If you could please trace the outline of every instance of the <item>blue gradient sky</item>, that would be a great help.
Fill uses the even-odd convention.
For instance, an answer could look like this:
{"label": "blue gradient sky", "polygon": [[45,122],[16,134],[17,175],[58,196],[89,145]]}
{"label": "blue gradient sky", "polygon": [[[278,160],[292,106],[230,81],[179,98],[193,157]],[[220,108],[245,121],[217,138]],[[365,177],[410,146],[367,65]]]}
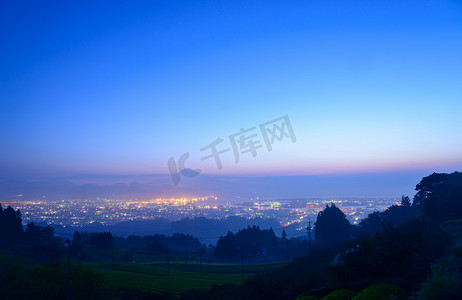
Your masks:
{"label": "blue gradient sky", "polygon": [[[354,174],[426,170],[451,172],[462,169],[462,6],[460,1],[435,1],[311,1],[150,1],[133,4],[108,2],[38,3],[31,1],[2,1],[0,5],[0,178],[16,178],[62,176],[77,174],[139,174],[168,173],[167,159],[191,152],[188,166],[210,174],[273,175]],[[259,125],[283,115],[289,115],[297,139],[295,143],[286,141],[275,144],[272,153],[261,148],[256,158],[246,155],[236,165],[230,152],[223,156],[223,169],[219,171],[210,161],[201,161],[199,149],[221,136],[224,140],[241,129]]]}

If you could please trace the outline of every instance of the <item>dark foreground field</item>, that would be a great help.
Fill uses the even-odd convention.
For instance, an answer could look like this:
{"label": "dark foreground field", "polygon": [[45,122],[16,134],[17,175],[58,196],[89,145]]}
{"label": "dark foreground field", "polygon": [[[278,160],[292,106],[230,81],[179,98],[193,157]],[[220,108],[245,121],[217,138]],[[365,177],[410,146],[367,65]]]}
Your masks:
{"label": "dark foreground field", "polygon": [[[104,276],[118,286],[147,290],[153,292],[169,292],[173,294],[178,294],[191,289],[206,290],[214,284],[219,284],[230,283],[239,284],[243,282],[242,265],[237,264],[204,264],[192,263],[172,262],[170,265],[170,273],[165,262],[149,262],[141,264],[114,263],[102,263],[89,263],[87,265]],[[284,267],[287,263],[272,263],[270,264],[254,264],[244,265],[244,277],[248,277],[260,272],[278,269]]]}

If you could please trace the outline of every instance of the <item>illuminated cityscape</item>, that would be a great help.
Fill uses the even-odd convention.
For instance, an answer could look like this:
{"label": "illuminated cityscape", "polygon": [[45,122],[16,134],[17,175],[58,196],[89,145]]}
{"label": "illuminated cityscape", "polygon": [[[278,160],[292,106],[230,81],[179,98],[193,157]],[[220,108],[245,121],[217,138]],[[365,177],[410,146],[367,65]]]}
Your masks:
{"label": "illuminated cityscape", "polygon": [[71,199],[52,201],[47,199],[30,201],[23,200],[19,197],[2,203],[5,207],[9,205],[22,212],[23,223],[34,222],[61,225],[83,226],[96,222],[105,225],[112,225],[123,221],[142,220],[152,220],[158,218],[163,218],[175,221],[187,218],[204,217],[212,219],[224,219],[234,215],[249,219],[255,218],[274,219],[284,226],[316,219],[317,213],[329,203],[334,203],[344,212],[351,223],[356,224],[370,213],[383,210],[392,205],[400,203],[398,198],[375,198],[327,199],[286,199],[268,200],[258,199],[236,204],[228,203],[213,195],[191,198],[158,198],[150,200],[134,200],[101,199],[93,200]]}

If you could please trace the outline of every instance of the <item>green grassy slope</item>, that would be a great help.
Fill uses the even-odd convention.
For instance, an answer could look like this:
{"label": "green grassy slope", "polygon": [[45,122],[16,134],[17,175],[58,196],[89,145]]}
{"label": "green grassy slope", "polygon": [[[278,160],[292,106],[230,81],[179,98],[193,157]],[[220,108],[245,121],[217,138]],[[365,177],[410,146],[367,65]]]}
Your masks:
{"label": "green grassy slope", "polygon": [[[234,265],[202,264],[202,273],[200,264],[187,264],[176,262],[170,264],[170,276],[168,273],[165,263],[151,263],[146,265],[115,263],[92,263],[88,265],[98,272],[102,273],[111,281],[118,286],[135,288],[157,292],[169,292],[177,294],[190,289],[204,290],[209,288],[214,284],[218,284],[231,283],[238,284],[242,283],[242,265]],[[277,264],[245,265],[244,269],[246,276],[250,276],[256,273],[279,268],[285,265],[285,263],[279,263]]]}

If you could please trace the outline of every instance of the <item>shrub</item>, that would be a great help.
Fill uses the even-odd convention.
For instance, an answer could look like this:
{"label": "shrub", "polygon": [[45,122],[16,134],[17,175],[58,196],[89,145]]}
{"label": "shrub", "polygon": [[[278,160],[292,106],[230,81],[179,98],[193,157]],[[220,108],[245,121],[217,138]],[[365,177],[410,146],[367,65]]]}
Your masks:
{"label": "shrub", "polygon": [[369,286],[358,293],[352,300],[383,300],[400,299],[404,299],[405,295],[404,291],[398,286],[393,284],[374,284]]}
{"label": "shrub", "polygon": [[442,259],[439,263],[432,265],[432,275],[424,281],[420,290],[418,294],[418,298],[427,300],[438,299],[460,299],[460,287],[459,280],[458,271],[460,264],[450,259]]}
{"label": "shrub", "polygon": [[333,291],[332,292],[320,299],[323,300],[350,300],[355,296],[356,292],[353,291],[348,289],[341,289]]}

